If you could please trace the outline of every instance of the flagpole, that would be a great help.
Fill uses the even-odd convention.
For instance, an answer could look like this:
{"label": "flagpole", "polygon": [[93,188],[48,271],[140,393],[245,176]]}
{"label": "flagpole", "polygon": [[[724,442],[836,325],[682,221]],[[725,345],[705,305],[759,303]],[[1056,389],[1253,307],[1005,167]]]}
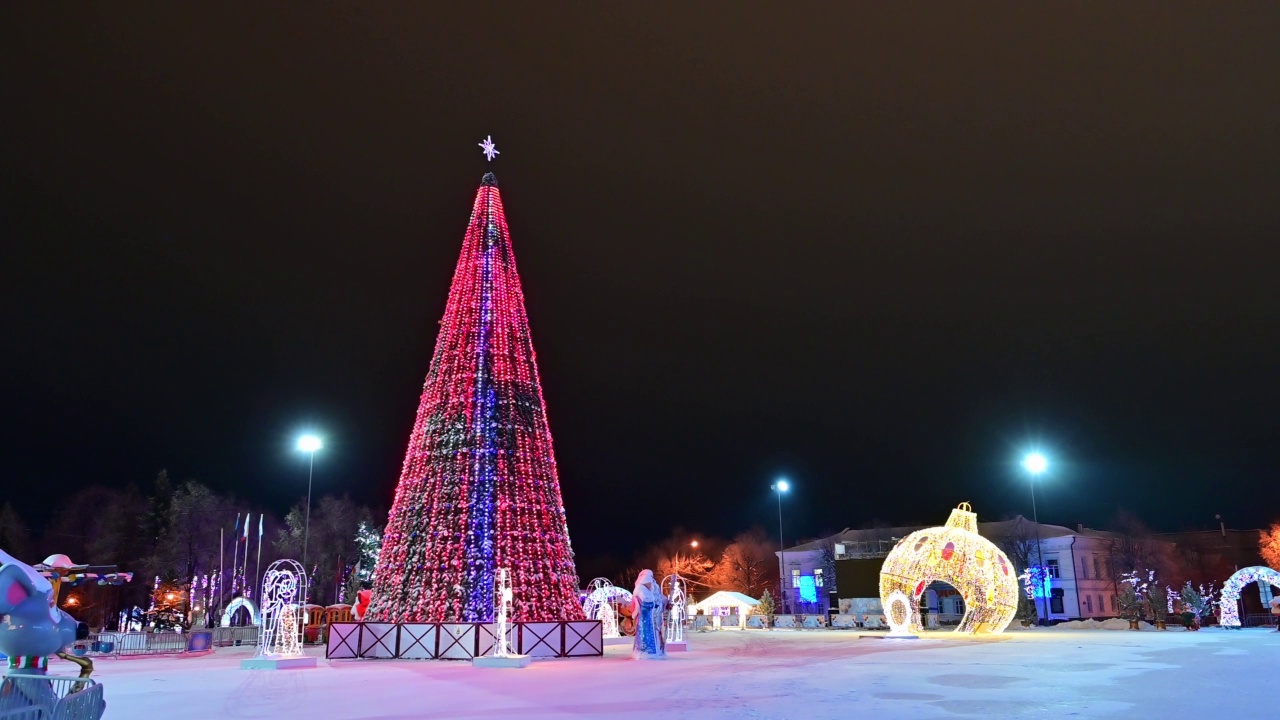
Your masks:
{"label": "flagpole", "polygon": [[[220,551],[219,572],[217,580],[220,584],[224,570],[225,540],[225,528],[220,527]],[[221,591],[221,587],[216,595],[219,602],[219,611],[222,611]]]}
{"label": "flagpole", "polygon": [[234,594],[236,590],[236,568],[238,565],[238,549],[240,529],[240,516],[237,512],[236,525],[234,530],[233,543],[233,558],[232,569],[231,588]]}
{"label": "flagpole", "polygon": [[247,563],[249,551],[248,528],[249,528],[248,521],[251,516],[251,512],[248,519],[247,518],[243,537],[246,545],[246,549],[244,558],[242,562],[242,570],[241,574],[246,591],[248,587],[247,568]]}
{"label": "flagpole", "polygon": [[263,515],[260,514],[259,533],[259,546],[257,554],[257,558],[255,572],[255,582],[260,582],[261,580],[260,566],[261,560],[262,541],[263,529]]}

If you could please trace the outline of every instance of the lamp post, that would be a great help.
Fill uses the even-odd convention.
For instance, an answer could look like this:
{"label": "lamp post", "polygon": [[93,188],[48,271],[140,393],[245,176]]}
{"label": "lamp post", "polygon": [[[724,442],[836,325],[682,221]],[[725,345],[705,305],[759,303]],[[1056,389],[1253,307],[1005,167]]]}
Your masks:
{"label": "lamp post", "polygon": [[785,547],[783,539],[783,531],[781,501],[782,494],[789,491],[789,482],[784,479],[778,479],[771,487],[777,496],[779,527],[779,543],[780,547],[779,558],[780,593],[784,614],[786,614],[787,597],[786,580],[784,573],[785,563]]}
{"label": "lamp post", "polygon": [[[1033,510],[1033,522],[1035,529],[1037,560],[1040,573],[1045,573],[1047,578],[1047,569],[1044,565],[1041,544],[1035,498],[1035,489],[1036,479],[1048,470],[1048,461],[1044,454],[1037,451],[1033,451],[1024,456],[1022,463],[1023,468],[1027,471],[1030,476],[1031,494]],[[1037,594],[1043,597],[1044,612],[1043,619],[1037,624],[1045,624],[1048,620],[1048,598],[1044,596],[1044,583],[1037,583],[1041,585]]]}
{"label": "lamp post", "polygon": [[302,557],[302,567],[306,568],[307,549],[309,537],[309,518],[311,503],[313,470],[315,453],[323,447],[323,441],[317,436],[308,434],[300,437],[297,442],[297,450],[309,453],[308,490],[304,529],[304,543]]}

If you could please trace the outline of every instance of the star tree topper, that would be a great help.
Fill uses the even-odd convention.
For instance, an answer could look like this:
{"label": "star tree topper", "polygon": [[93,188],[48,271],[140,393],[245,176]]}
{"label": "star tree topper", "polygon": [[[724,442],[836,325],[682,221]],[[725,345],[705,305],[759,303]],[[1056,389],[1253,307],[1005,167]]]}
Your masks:
{"label": "star tree topper", "polygon": [[496,155],[500,154],[492,140],[491,136],[487,136],[485,140],[478,144],[482,149],[483,153],[489,161],[492,161]]}

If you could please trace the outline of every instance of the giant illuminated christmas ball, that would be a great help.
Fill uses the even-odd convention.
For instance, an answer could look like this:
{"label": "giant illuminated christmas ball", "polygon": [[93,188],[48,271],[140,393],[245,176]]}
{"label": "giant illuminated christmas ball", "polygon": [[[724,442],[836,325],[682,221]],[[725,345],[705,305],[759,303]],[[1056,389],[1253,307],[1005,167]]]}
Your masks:
{"label": "giant illuminated christmas ball", "polygon": [[964,600],[965,612],[957,631],[967,633],[1000,633],[1010,624],[1017,610],[1019,586],[1015,569],[1005,554],[992,543],[978,534],[976,516],[968,503],[963,503],[952,512],[945,525],[917,531],[902,539],[886,557],[880,573],[880,595],[886,617],[909,617],[908,629],[913,632],[922,631],[918,600],[929,585],[936,581],[947,583],[957,590]]}
{"label": "giant illuminated christmas ball", "polygon": [[[522,291],[496,177],[486,173],[477,192],[412,430],[378,560],[367,620],[387,622],[491,622],[494,616],[495,572],[507,569],[513,594],[512,620],[519,622],[582,620],[582,610],[549,426]],[[485,155],[497,155],[490,142]]]}

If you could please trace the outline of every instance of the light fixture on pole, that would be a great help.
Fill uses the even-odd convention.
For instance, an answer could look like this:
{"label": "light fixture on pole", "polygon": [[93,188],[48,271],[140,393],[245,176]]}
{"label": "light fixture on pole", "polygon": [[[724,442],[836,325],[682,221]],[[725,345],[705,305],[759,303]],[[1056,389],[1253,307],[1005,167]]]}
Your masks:
{"label": "light fixture on pole", "polygon": [[[1036,479],[1048,470],[1048,458],[1039,451],[1032,451],[1023,457],[1022,466],[1030,476],[1031,493],[1033,510],[1033,522],[1035,529],[1037,556],[1037,560],[1040,573],[1044,574],[1044,579],[1048,580],[1047,569],[1044,564],[1039,529],[1035,497],[1035,489]],[[1048,598],[1044,596],[1046,583],[1040,582],[1037,594],[1043,597],[1044,613],[1038,624],[1047,623],[1049,618]]]}
{"label": "light fixture on pole", "polygon": [[779,527],[779,543],[780,547],[779,558],[780,598],[784,613],[786,615],[787,595],[784,571],[785,565],[785,547],[783,539],[783,531],[781,501],[782,494],[788,492],[790,487],[789,482],[785,479],[778,479],[771,487],[777,495]]}
{"label": "light fixture on pole", "polygon": [[309,453],[308,490],[304,529],[304,542],[302,556],[302,568],[306,568],[307,549],[309,537],[309,517],[311,505],[312,483],[315,453],[323,447],[323,442],[317,435],[305,434],[298,439],[296,447],[298,451]]}

